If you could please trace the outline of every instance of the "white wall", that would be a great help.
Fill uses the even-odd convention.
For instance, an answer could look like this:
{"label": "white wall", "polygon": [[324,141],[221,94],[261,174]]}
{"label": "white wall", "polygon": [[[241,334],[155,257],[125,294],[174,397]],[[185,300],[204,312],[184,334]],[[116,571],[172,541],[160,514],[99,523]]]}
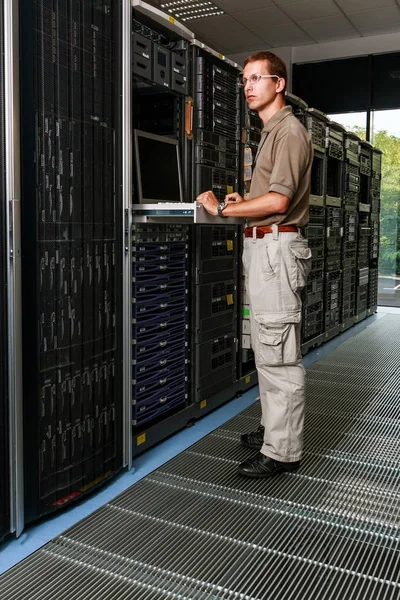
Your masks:
{"label": "white wall", "polygon": [[318,61],[349,57],[400,51],[400,38],[399,33],[372,36],[308,45],[292,47],[292,63],[300,63]]}
{"label": "white wall", "polygon": [[[372,36],[314,44],[299,46],[273,48],[269,49],[284,60],[290,74],[294,63],[312,62],[357,56],[394,52],[400,52],[400,38],[399,33],[388,34]],[[249,48],[249,52],[233,54],[227,57],[241,65],[247,57],[252,52]],[[291,76],[289,74],[288,91],[291,91]]]}

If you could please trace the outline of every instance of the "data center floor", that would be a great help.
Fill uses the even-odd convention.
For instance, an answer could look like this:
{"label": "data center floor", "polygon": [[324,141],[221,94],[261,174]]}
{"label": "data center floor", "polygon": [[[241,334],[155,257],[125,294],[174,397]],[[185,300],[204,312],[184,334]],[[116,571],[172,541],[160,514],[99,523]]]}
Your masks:
{"label": "data center floor", "polygon": [[[226,598],[240,594],[247,598],[337,598],[393,598],[399,594],[400,505],[398,487],[398,436],[400,409],[396,402],[400,369],[400,315],[386,309],[304,357],[308,375],[305,457],[300,471],[267,481],[249,481],[236,474],[236,464],[252,454],[238,443],[239,432],[250,429],[258,422],[258,404],[254,402],[254,389],[136,460],[135,470],[120,477],[116,482],[66,513],[29,529],[22,537],[2,546],[2,571],[54,537],[53,540],[0,578],[0,598],[88,598]],[[99,510],[65,533],[61,532],[101,505]],[[137,481],[119,497],[114,496]]]}

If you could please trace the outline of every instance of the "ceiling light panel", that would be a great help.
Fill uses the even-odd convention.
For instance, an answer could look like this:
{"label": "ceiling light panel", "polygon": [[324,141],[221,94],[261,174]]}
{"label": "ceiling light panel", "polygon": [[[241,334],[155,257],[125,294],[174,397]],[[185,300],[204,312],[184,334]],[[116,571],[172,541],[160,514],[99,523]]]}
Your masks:
{"label": "ceiling light panel", "polygon": [[201,18],[212,17],[224,14],[224,11],[214,4],[215,3],[210,1],[188,0],[174,0],[174,1],[161,4],[161,8],[163,9],[171,15],[183,21],[187,21]]}

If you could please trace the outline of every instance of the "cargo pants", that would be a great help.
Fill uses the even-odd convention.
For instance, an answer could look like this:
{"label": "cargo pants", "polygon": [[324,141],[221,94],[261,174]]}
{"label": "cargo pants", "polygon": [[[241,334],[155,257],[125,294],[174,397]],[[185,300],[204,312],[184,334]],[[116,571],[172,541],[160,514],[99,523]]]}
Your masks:
{"label": "cargo pants", "polygon": [[264,443],[261,449],[261,453],[278,461],[291,462],[300,461],[303,446],[304,405],[305,401],[305,373],[301,356],[301,290],[305,286],[311,266],[311,251],[306,240],[297,232],[278,232],[278,227],[274,224],[272,232],[259,239],[255,238],[255,227],[253,237],[244,238],[243,262],[245,271],[246,287],[250,305],[251,342],[254,353],[259,383],[262,416],[261,423],[265,428]]}

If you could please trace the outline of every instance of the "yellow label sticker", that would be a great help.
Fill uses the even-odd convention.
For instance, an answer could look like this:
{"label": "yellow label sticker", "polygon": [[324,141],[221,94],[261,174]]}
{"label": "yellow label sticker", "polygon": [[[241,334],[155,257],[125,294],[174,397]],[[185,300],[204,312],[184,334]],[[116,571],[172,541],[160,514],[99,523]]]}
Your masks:
{"label": "yellow label sticker", "polygon": [[249,384],[251,380],[251,377],[250,376],[246,376],[245,381],[246,384]]}
{"label": "yellow label sticker", "polygon": [[233,251],[233,240],[227,240],[227,250],[229,251]]}
{"label": "yellow label sticker", "polygon": [[227,303],[228,305],[232,305],[234,302],[233,294],[228,294],[227,297]]}
{"label": "yellow label sticker", "polygon": [[233,186],[229,185],[227,185],[227,194],[232,194],[234,190],[233,191]]}
{"label": "yellow label sticker", "polygon": [[175,24],[175,19],[171,16],[168,17],[169,22],[172,22],[170,23]]}
{"label": "yellow label sticker", "polygon": [[207,400],[204,400],[200,402],[200,409],[202,409],[206,408],[207,404]]}
{"label": "yellow label sticker", "polygon": [[221,60],[224,60],[225,56],[224,58],[224,55],[219,53],[218,56]]}
{"label": "yellow label sticker", "polygon": [[138,446],[146,442],[146,433],[140,434],[142,435],[137,436],[136,441],[137,446]]}

